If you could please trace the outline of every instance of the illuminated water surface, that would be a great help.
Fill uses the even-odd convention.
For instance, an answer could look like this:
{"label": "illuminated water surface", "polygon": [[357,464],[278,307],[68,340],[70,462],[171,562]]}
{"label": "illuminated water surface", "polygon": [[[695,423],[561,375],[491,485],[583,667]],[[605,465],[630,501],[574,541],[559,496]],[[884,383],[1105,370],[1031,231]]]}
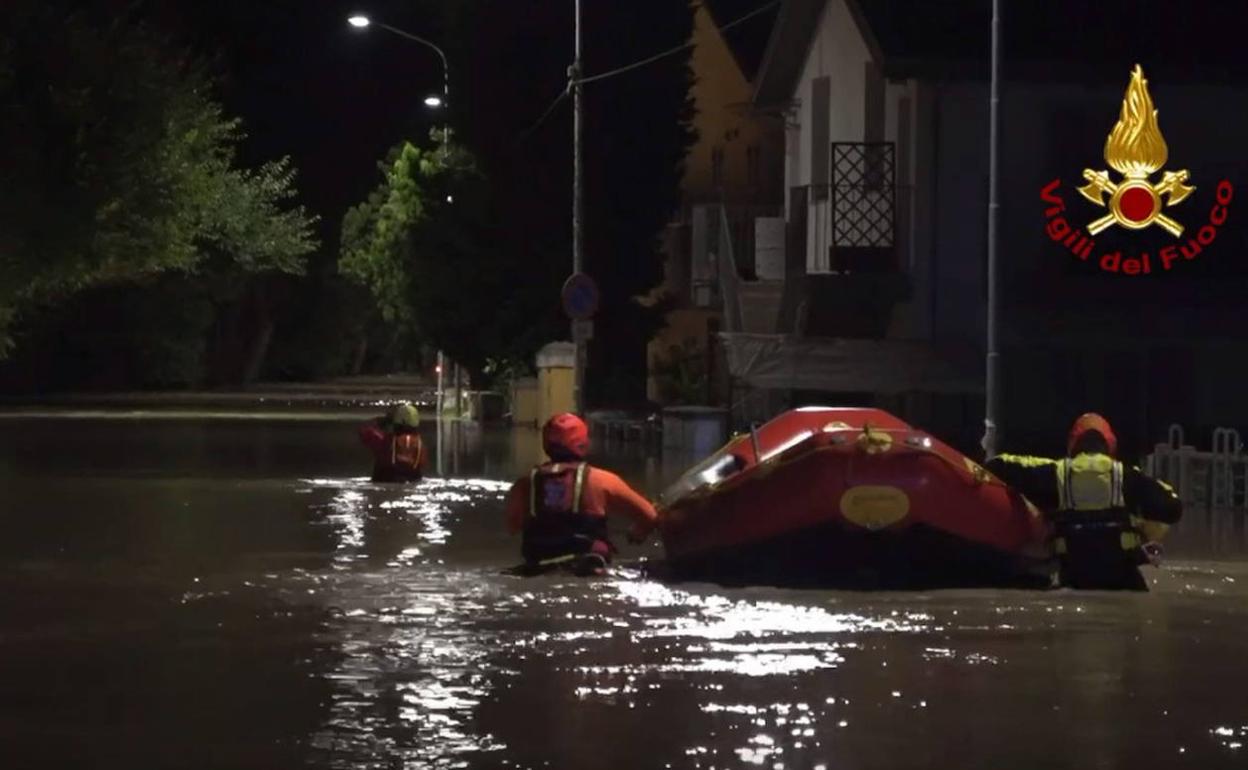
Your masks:
{"label": "illuminated water surface", "polygon": [[[501,531],[502,497],[537,451],[532,432],[461,430],[444,439],[444,475],[413,486],[372,485],[349,421],[278,419],[50,419],[0,419],[0,755],[20,760],[4,767],[623,768],[1248,767],[1248,600],[1244,521],[1237,514],[1193,515],[1178,532],[1165,571],[1150,570],[1150,595],[969,591],[894,594],[744,589],[658,582],[645,570],[660,548],[627,549],[628,560],[609,579],[517,578],[503,572],[516,561],[517,545]],[[602,460],[655,493],[688,461],[649,459],[636,450],[611,450]]]}

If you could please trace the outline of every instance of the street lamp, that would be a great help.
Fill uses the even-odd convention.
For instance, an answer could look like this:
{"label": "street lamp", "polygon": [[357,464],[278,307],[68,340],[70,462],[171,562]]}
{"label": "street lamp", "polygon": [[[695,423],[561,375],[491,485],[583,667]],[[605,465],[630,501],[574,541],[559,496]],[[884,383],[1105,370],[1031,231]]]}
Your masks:
{"label": "street lamp", "polygon": [[[362,14],[354,14],[347,19],[348,24],[358,29],[364,29],[374,24],[399,36],[430,48],[438,54],[443,67],[443,85],[442,96],[430,95],[424,99],[424,103],[431,108],[445,108],[449,100],[449,66],[447,58],[443,50],[432,42],[418,36],[382,22],[372,20],[369,16]],[[444,353],[440,349],[437,354],[437,390],[438,462],[438,473],[442,474],[441,436],[442,430]],[[449,138],[449,127],[444,121],[443,136],[443,148],[448,150]],[[460,394],[458,388],[458,366],[456,372],[456,410],[458,416],[459,410]],[[449,195],[446,200],[452,201]]]}
{"label": "street lamp", "polygon": [[[443,89],[442,96],[430,95],[423,101],[428,107],[445,107],[449,99],[449,66],[447,58],[442,49],[430,41],[413,34],[379,21],[375,21],[368,16],[363,14],[351,15],[347,20],[350,25],[356,28],[363,29],[375,25],[409,40],[416,42],[432,49],[438,54],[443,66]],[[444,126],[443,135],[444,144],[449,140],[449,128]]]}

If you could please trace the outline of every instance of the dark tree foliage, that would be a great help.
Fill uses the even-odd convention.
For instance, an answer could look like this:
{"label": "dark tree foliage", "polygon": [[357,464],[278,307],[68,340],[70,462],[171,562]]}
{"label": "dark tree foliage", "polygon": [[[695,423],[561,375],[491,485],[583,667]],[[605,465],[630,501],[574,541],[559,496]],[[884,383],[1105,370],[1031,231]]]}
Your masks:
{"label": "dark tree foliage", "polygon": [[[10,323],[22,314],[56,314],[80,292],[97,287],[119,287],[115,300],[132,306],[147,301],[172,305],[164,314],[179,312],[172,293],[155,288],[159,276],[179,275],[201,293],[225,301],[256,293],[266,274],[301,274],[307,254],[318,245],[311,229],[315,220],[292,202],[294,171],[287,158],[251,169],[236,162],[237,150],[244,138],[238,120],[228,117],[211,95],[211,82],[202,70],[153,31],[128,16],[94,19],[85,13],[66,14],[57,4],[23,1],[5,5],[0,19],[0,150],[0,296],[0,351],[10,342]],[[165,348],[204,346],[205,342],[180,339],[174,330],[193,327],[202,317],[185,303],[186,318],[156,327],[171,329]],[[137,346],[152,332],[141,314],[114,314],[119,337],[132,332]],[[30,319],[28,332],[49,325],[45,319]],[[55,345],[55,332],[40,342]],[[170,368],[154,361],[153,372]]]}

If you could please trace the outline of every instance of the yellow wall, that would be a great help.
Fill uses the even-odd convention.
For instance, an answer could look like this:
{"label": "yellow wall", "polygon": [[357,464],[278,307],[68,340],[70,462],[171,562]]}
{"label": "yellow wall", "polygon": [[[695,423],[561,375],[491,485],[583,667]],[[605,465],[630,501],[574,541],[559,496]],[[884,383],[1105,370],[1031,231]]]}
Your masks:
{"label": "yellow wall", "polygon": [[[693,122],[699,137],[686,155],[682,191],[684,205],[721,201],[728,204],[783,206],[784,128],[778,117],[749,114],[753,90],[711,16],[701,2],[696,2],[692,38],[694,45],[691,65],[696,79],[691,91],[697,112]],[[705,352],[708,319],[720,316],[718,309],[688,308],[671,311],[665,318],[666,325],[647,346],[651,372],[647,385],[648,398],[657,401],[660,390],[652,369],[656,356],[666,356],[670,347],[690,338]],[[664,231],[662,249],[665,255],[665,278],[642,302],[650,305],[666,292],[678,294],[673,278],[679,271],[678,261],[689,260],[689,230],[685,214]],[[749,185],[747,148],[760,147],[758,185]],[[717,188],[713,183],[713,153],[718,146],[724,152],[723,185]]]}
{"label": "yellow wall", "polygon": [[541,434],[539,430],[527,428],[522,428],[510,431],[511,456],[514,460],[517,468],[523,468],[542,463],[546,458],[541,443]]}
{"label": "yellow wall", "polygon": [[573,369],[569,367],[543,367],[538,370],[538,424],[543,425],[551,417],[559,413],[575,411],[573,394],[574,388],[574,380]]}
{"label": "yellow wall", "polygon": [[[692,67],[696,79],[692,92],[697,112],[693,122],[699,137],[687,156],[682,189],[687,200],[695,202],[722,198],[726,202],[783,203],[784,128],[776,118],[749,114],[753,90],[706,8],[698,1],[694,19]],[[753,145],[760,147],[758,185],[748,185],[747,148]],[[722,148],[724,155],[723,187],[714,187],[712,175],[712,158],[715,147]]]}
{"label": "yellow wall", "polygon": [[519,425],[537,425],[539,412],[539,393],[538,382],[536,378],[520,378],[512,382],[511,401],[512,423]]}

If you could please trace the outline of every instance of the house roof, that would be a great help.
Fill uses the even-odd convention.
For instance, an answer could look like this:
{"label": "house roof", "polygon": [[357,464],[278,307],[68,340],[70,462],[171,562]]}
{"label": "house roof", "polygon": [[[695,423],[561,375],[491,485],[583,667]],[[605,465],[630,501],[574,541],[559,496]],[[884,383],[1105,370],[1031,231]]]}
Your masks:
{"label": "house roof", "polygon": [[765,0],[702,0],[716,26],[722,29],[721,34],[746,79],[753,81],[762,62],[763,55],[779,10],[779,5],[773,6],[744,22],[726,31],[722,30],[723,26],[743,17],[765,5]]}
{"label": "house roof", "polygon": [[[1242,21],[1231,4],[1179,2],[1171,0],[1012,0],[1000,3],[1002,77],[1013,80],[1042,80],[1093,84],[1122,82],[1133,64],[1140,63],[1151,78],[1174,82],[1242,83],[1248,75],[1248,57],[1242,57]],[[990,75],[992,0],[837,0],[846,2],[874,57],[890,78],[982,80]],[[790,100],[827,0],[784,0],[756,82],[755,105],[760,108],[779,106]]]}

